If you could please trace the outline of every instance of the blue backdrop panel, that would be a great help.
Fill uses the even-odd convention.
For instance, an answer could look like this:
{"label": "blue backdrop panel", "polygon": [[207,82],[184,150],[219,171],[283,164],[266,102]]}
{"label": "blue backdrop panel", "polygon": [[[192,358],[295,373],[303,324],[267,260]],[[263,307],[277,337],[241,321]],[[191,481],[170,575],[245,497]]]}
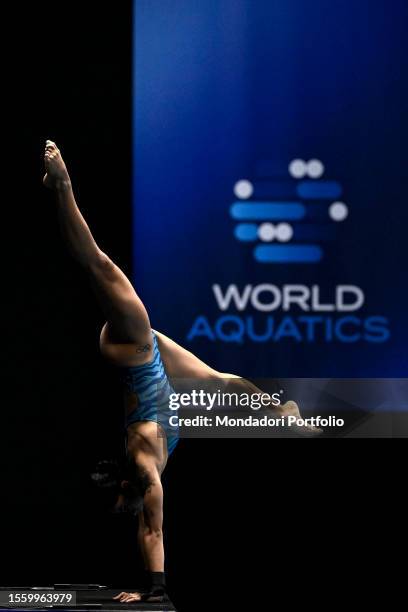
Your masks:
{"label": "blue backdrop panel", "polygon": [[407,229],[407,93],[406,74],[408,9],[405,0],[308,0],[136,0],[134,15],[134,282],[150,313],[152,326],[174,338],[218,369],[248,376],[403,376],[407,374],[407,305],[405,244]]}

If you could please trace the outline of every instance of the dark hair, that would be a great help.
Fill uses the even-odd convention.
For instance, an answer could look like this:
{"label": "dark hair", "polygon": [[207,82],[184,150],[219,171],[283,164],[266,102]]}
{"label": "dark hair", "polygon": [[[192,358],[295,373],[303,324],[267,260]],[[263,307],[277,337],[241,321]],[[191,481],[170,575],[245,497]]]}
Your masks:
{"label": "dark hair", "polygon": [[[95,468],[91,474],[91,479],[99,494],[99,501],[105,510],[109,510],[115,512],[128,512],[132,514],[138,514],[143,508],[143,502],[144,496],[149,485],[149,480],[145,472],[132,459],[128,458],[121,465],[118,461],[110,460],[102,460],[97,463]],[[121,495],[124,503],[117,505]]]}

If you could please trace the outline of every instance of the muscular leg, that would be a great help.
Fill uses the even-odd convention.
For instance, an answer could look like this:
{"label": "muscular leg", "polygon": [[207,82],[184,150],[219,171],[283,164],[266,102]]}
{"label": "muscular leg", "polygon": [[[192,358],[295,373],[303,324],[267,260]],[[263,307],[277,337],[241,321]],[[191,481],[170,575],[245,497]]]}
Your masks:
{"label": "muscular leg", "polygon": [[[251,382],[239,376],[233,374],[220,372],[215,370],[199,359],[192,353],[188,351],[163,334],[156,332],[160,350],[167,373],[172,379],[173,385],[176,389],[180,382],[186,386],[179,391],[189,391],[189,385],[197,386],[209,384],[208,390],[214,392],[221,388],[224,392],[242,394],[261,394],[265,392]],[[301,413],[296,402],[290,400],[278,406],[271,403],[270,409],[275,417],[285,417],[294,416],[300,419]],[[296,429],[300,433],[307,433],[321,434],[320,429],[308,425]]]}
{"label": "muscular leg", "polygon": [[123,273],[97,245],[76,203],[69,175],[59,150],[53,142],[47,141],[45,157],[46,174],[44,178],[44,184],[55,191],[61,231],[68,248],[73,256],[89,275],[91,282],[108,322],[104,331],[103,340],[111,351],[110,358],[118,357],[125,360],[135,352],[135,347],[142,348],[141,353],[149,351],[151,342],[151,332],[149,319],[145,308],[130,282]]}

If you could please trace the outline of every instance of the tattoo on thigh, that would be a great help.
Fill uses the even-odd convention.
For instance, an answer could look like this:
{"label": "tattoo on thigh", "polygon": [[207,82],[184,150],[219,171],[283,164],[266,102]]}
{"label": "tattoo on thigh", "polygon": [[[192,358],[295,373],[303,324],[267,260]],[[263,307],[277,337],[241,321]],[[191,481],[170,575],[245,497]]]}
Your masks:
{"label": "tattoo on thigh", "polygon": [[145,345],[137,347],[136,352],[139,353],[145,353],[149,351],[151,347],[151,345],[149,344],[145,344]]}

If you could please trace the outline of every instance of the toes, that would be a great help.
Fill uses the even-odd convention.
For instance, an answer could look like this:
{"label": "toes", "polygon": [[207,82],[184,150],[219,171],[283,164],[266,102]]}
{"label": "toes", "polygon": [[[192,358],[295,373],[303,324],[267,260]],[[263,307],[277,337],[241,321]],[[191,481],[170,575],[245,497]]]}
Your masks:
{"label": "toes", "polygon": [[53,141],[47,140],[46,143],[46,151],[54,151],[59,152],[59,150],[57,146]]}

